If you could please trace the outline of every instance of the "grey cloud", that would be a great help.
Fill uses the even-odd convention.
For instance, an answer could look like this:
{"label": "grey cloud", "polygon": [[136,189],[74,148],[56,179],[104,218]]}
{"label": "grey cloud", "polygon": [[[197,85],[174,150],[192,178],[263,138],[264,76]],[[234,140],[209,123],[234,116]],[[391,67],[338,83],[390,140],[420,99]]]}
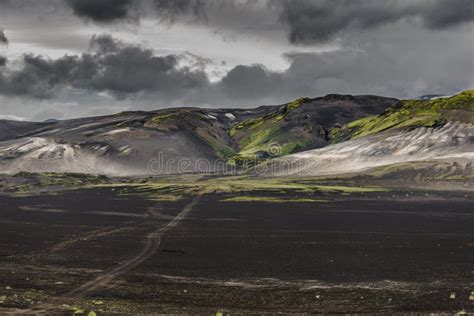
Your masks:
{"label": "grey cloud", "polygon": [[435,29],[441,29],[457,25],[462,23],[469,22],[474,20],[474,3],[470,0],[445,0],[443,1],[437,1],[430,6],[426,6],[421,14],[425,25],[430,28]]}
{"label": "grey cloud", "polygon": [[[474,21],[474,5],[471,0],[353,0],[266,0],[264,5],[255,0],[242,1],[208,0],[152,0],[151,10],[146,1],[122,0],[66,0],[77,16],[104,23],[120,21],[134,21],[143,16],[154,16],[160,20],[173,23],[184,17],[194,17],[193,22],[200,23],[205,23],[210,27],[215,27],[220,29],[231,28],[238,28],[240,24],[248,22],[246,16],[236,14],[241,11],[247,12],[249,16],[258,11],[262,14],[266,11],[272,12],[288,29],[288,38],[291,43],[306,44],[325,42],[344,32],[353,29],[365,30],[379,27],[385,24],[409,20],[431,29],[446,29],[467,22]],[[237,24],[232,15],[225,22],[220,18],[221,14],[228,14],[229,10],[234,12],[234,16],[239,20]]]}
{"label": "grey cloud", "polygon": [[130,94],[136,94],[142,92],[152,92],[161,94],[165,97],[173,97],[185,90],[203,87],[209,83],[206,73],[199,71],[193,71],[185,67],[178,67],[178,57],[173,55],[163,56],[155,56],[152,50],[132,45],[128,45],[114,39],[107,35],[93,36],[90,47],[96,51],[78,56],[67,56],[54,60],[49,59],[42,56],[23,55],[21,68],[0,72],[0,94],[45,98],[53,97],[57,92],[65,87],[70,87],[96,91],[108,91],[120,98]]}
{"label": "grey cloud", "polygon": [[[360,45],[354,48],[346,48],[336,51],[320,53],[294,53],[286,54],[291,66],[283,72],[271,71],[260,65],[246,66],[238,66],[231,70],[219,83],[215,84],[210,94],[207,90],[201,96],[189,95],[188,102],[207,102],[211,104],[225,104],[231,106],[247,106],[263,104],[273,104],[304,96],[310,97],[332,93],[353,94],[374,94],[402,98],[411,98],[426,94],[446,93],[450,94],[474,87],[474,49],[470,32],[445,32],[438,34],[422,29],[415,31],[407,25],[394,27],[386,26],[392,31],[388,34],[386,29],[381,29],[377,32],[365,36],[378,39],[372,42],[363,37],[359,37]],[[406,34],[411,31],[410,35],[400,40],[401,34]]]}
{"label": "grey cloud", "polygon": [[227,96],[234,99],[250,99],[254,100],[263,96],[264,97],[274,92],[274,88],[283,83],[279,74],[269,71],[262,65],[253,65],[249,66],[239,65],[229,71],[217,85],[217,88],[221,90]]}
{"label": "grey cloud", "polygon": [[3,67],[7,64],[8,60],[5,56],[1,56],[0,54],[0,67]]}
{"label": "grey cloud", "polygon": [[443,29],[474,20],[474,3],[470,0],[417,0],[411,1],[399,0],[285,0],[275,0],[270,2],[272,7],[281,9],[280,20],[289,27],[289,39],[291,43],[307,44],[328,41],[341,32],[353,29],[371,29],[389,23],[405,20],[421,20],[424,26],[435,29]]}
{"label": "grey cloud", "polygon": [[90,44],[90,50],[95,50],[100,54],[105,54],[116,51],[120,49],[120,46],[123,46],[123,43],[122,43],[111,36],[106,34],[97,35],[95,34],[91,37]]}
{"label": "grey cloud", "polygon": [[82,18],[89,19],[95,22],[104,23],[114,22],[120,20],[129,19],[133,19],[132,13],[134,4],[132,0],[66,0],[66,2],[72,9],[75,15]]}
{"label": "grey cloud", "polygon": [[132,22],[138,22],[141,17],[148,16],[153,16],[168,22],[174,22],[180,17],[187,15],[205,18],[205,9],[213,5],[218,0],[209,0],[205,1],[201,0],[64,0],[67,5],[72,8],[74,14],[79,17],[88,20],[99,23]]}
{"label": "grey cloud", "polygon": [[0,29],[0,45],[8,45],[9,42],[8,39],[5,34],[3,29]]}
{"label": "grey cloud", "polygon": [[[18,1],[0,0],[1,10],[19,10],[24,14],[35,14],[38,10],[46,19],[49,13],[60,14],[71,14],[71,8],[73,14],[81,18],[102,24],[124,22],[138,23],[142,17],[158,19],[158,21],[173,23],[182,19],[184,22],[203,23],[217,32],[232,30],[239,34],[243,30],[257,34],[266,28],[274,28],[283,32],[287,31],[289,42],[296,44],[311,44],[324,42],[354,30],[370,30],[378,28],[386,24],[407,21],[420,27],[435,30],[450,28],[468,22],[474,21],[474,5],[472,0],[309,0],[150,0],[46,0],[42,1],[24,0]],[[279,19],[283,23],[279,25],[272,23]]]}
{"label": "grey cloud", "polygon": [[160,17],[165,18],[172,22],[178,17],[184,15],[193,15],[200,18],[205,18],[205,11],[206,7],[212,5],[216,0],[209,0],[205,1],[199,0],[154,0],[153,2],[157,13]]}
{"label": "grey cloud", "polygon": [[15,70],[11,70],[7,72],[0,72],[0,92],[7,95],[20,95],[44,98],[52,96],[60,87],[70,76],[77,62],[77,58],[73,57],[65,57],[54,61],[38,56],[28,54],[23,57],[21,69]]}
{"label": "grey cloud", "polygon": [[[203,71],[179,66],[180,55],[156,56],[152,50],[139,46],[122,43],[107,35],[93,36],[90,52],[77,56],[67,56],[52,60],[40,56],[24,55],[21,68],[0,68],[0,94],[12,96],[24,96],[36,98],[52,97],[71,87],[88,93],[111,92],[119,101],[108,100],[104,103],[84,101],[99,110],[106,105],[131,103],[135,109],[153,109],[162,106],[176,106],[185,105],[227,107],[243,107],[279,103],[303,96],[316,96],[331,93],[364,94],[376,94],[404,98],[433,93],[454,93],[474,86],[474,50],[470,32],[449,31],[437,34],[425,29],[414,30],[405,24],[383,28],[369,34],[357,37],[360,43],[357,47],[322,53],[288,53],[289,69],[279,72],[270,70],[261,65],[239,65],[228,71],[220,81],[211,83]],[[370,42],[365,36],[377,39]]]}

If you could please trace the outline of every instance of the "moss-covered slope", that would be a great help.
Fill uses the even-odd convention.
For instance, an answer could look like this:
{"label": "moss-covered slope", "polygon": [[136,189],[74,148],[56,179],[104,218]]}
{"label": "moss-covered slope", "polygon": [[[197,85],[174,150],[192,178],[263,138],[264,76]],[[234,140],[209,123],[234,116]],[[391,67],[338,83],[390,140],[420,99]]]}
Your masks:
{"label": "moss-covered slope", "polygon": [[327,96],[313,99],[307,98],[300,98],[281,106],[275,110],[262,116],[245,120],[231,127],[228,132],[235,142],[235,146],[237,153],[230,161],[239,164],[247,163],[269,158],[282,156],[305,150],[323,147],[329,143],[330,139],[329,131],[334,127],[347,123],[356,119],[382,112],[389,106],[399,101],[395,99],[373,96],[357,96],[332,94]]}
{"label": "moss-covered slope", "polygon": [[393,106],[383,113],[379,115],[364,118],[351,122],[341,128],[336,128],[331,131],[332,140],[337,142],[370,135],[390,129],[403,129],[419,127],[430,127],[441,126],[449,122],[474,123],[474,90],[468,90],[451,97],[431,100],[404,100]]}
{"label": "moss-covered slope", "polygon": [[[292,153],[304,148],[312,143],[314,137],[306,130],[301,126],[294,129],[288,117],[291,112],[310,99],[301,98],[287,104],[273,112],[261,117],[246,120],[231,127],[228,132],[234,141],[238,152],[230,161],[231,163],[242,164],[246,162],[280,156]],[[321,137],[326,137],[323,130]]]}

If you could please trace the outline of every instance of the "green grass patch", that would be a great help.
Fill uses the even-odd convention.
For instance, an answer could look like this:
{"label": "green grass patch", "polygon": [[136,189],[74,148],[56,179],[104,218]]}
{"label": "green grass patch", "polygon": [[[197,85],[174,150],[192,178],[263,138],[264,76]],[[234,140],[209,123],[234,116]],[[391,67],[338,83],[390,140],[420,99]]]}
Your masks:
{"label": "green grass patch", "polygon": [[[228,131],[229,136],[233,138],[237,144],[238,149],[235,155],[230,161],[230,163],[239,165],[249,161],[263,159],[290,154],[304,148],[310,144],[310,140],[306,139],[301,135],[295,136],[284,128],[285,124],[284,119],[290,112],[296,109],[309,100],[306,98],[300,98],[288,103],[275,111],[265,116],[246,120],[231,127]],[[278,144],[282,149],[271,153],[265,157],[262,157],[261,153],[268,152],[269,144]]]}
{"label": "green grass patch", "polygon": [[356,138],[370,135],[393,128],[401,129],[405,128],[426,127],[432,127],[441,126],[450,121],[458,121],[466,123],[474,123],[474,90],[468,90],[454,96],[447,98],[441,98],[433,100],[404,100],[388,109],[385,113],[377,116],[372,116],[360,119],[350,123],[339,129],[332,129],[331,134],[334,141],[342,141],[351,138]]}
{"label": "green grass patch", "polygon": [[22,183],[12,184],[10,189],[4,182],[3,188],[12,193],[23,194],[30,192],[37,192],[48,190],[48,192],[58,192],[62,190],[81,189],[102,189],[107,188],[117,192],[118,196],[126,198],[141,197],[156,201],[176,201],[184,197],[200,194],[212,194],[233,193],[246,196],[255,193],[259,193],[263,195],[274,194],[280,197],[293,196],[299,192],[304,193],[330,193],[341,194],[366,193],[386,191],[387,189],[381,187],[341,185],[328,184],[315,178],[270,178],[247,176],[204,177],[199,175],[166,176],[154,178],[131,178],[127,179],[98,177],[89,178],[81,175],[75,175],[83,181],[69,181],[67,186],[57,185],[61,177],[57,174],[53,174],[53,181],[39,181],[35,178]]}
{"label": "green grass patch", "polygon": [[251,193],[260,192],[264,194],[274,194],[283,198],[285,194],[310,193],[330,193],[344,195],[358,193],[370,193],[388,191],[384,188],[371,186],[364,186],[328,185],[314,179],[269,178],[264,178],[244,176],[233,176],[229,177],[216,177],[204,179],[199,179],[195,177],[185,178],[176,177],[170,178],[155,179],[144,183],[112,183],[89,186],[89,188],[120,188],[119,195],[126,197],[139,196],[158,201],[175,201],[187,196],[193,196],[199,194],[241,194],[248,195]]}
{"label": "green grass patch", "polygon": [[321,199],[303,198],[284,198],[278,197],[258,196],[239,196],[237,197],[227,198],[220,201],[225,202],[254,202],[277,203],[314,203],[318,202],[321,203],[328,202],[328,200]]}
{"label": "green grass patch", "polygon": [[289,110],[293,110],[297,108],[302,105],[302,104],[308,100],[308,98],[299,98],[293,101],[288,103],[287,105],[287,109]]}
{"label": "green grass patch", "polygon": [[168,122],[172,120],[176,119],[176,115],[172,114],[166,114],[162,115],[158,115],[151,118],[149,122],[156,125],[159,125],[163,123]]}

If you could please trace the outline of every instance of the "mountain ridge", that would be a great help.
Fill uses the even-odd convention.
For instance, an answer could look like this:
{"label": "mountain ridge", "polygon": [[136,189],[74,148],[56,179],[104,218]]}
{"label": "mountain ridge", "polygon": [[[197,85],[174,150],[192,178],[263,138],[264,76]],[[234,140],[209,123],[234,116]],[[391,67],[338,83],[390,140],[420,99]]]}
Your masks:
{"label": "mountain ridge", "polygon": [[[326,145],[329,141],[327,132],[322,125],[340,124],[378,112],[399,100],[375,96],[356,96],[331,95],[317,98],[302,98],[285,104],[270,106],[262,106],[252,109],[207,109],[186,107],[149,111],[129,111],[106,116],[74,119],[45,123],[22,123],[20,127],[0,121],[0,127],[9,125],[9,134],[4,136],[0,144],[0,172],[7,173],[26,171],[57,171],[61,172],[68,171],[127,175],[128,174],[147,174],[150,159],[161,157],[165,161],[188,159],[193,162],[204,158],[211,166],[222,160],[239,167],[248,160],[256,163],[267,158],[260,155],[270,145],[276,142],[280,144],[285,151],[277,152],[277,156]],[[178,172],[177,166],[170,168],[169,172]]]}
{"label": "mountain ridge", "polygon": [[[404,163],[413,157],[408,148],[418,151],[416,161],[435,158],[447,150],[460,150],[464,160],[473,147],[474,95],[473,90],[468,90],[448,98],[429,100],[400,100],[370,95],[357,96],[332,94],[316,98],[300,98],[284,104],[271,106],[262,106],[252,109],[205,109],[192,107],[167,109],[152,111],[128,111],[106,116],[74,119],[47,123],[16,123],[0,121],[0,129],[9,130],[0,142],[0,173],[33,172],[71,172],[125,176],[132,175],[149,175],[165,173],[214,172],[219,171],[223,164],[234,166],[235,170],[244,170],[255,165],[302,159],[316,167],[322,151],[326,153],[323,165],[335,172],[351,172],[350,168],[325,165],[328,161],[338,161],[329,155],[342,151],[361,154],[355,160],[362,160],[357,167],[351,163],[340,161],[355,170],[384,165],[388,163]],[[407,151],[403,159],[395,159],[386,155],[398,155],[398,151]],[[292,172],[297,175],[322,174],[319,167],[317,172]],[[150,170],[150,160],[162,165],[158,169]],[[204,170],[198,168],[197,164],[202,161],[208,164]],[[184,169],[178,165],[184,161],[188,167]],[[454,140],[463,146],[454,147]],[[402,146],[393,152],[390,146],[395,147]],[[430,144],[438,140],[440,146]],[[411,138],[412,143],[404,141]]]}
{"label": "mountain ridge", "polygon": [[310,176],[329,175],[348,172],[359,172],[390,165],[418,162],[432,162],[433,167],[441,162],[454,164],[464,171],[466,177],[472,177],[473,172],[471,167],[474,160],[474,90],[467,90],[450,97],[431,100],[403,100],[391,106],[381,114],[367,117],[351,122],[341,127],[331,130],[332,144],[326,147],[293,154],[272,160],[265,164],[263,169],[267,169],[264,174],[274,176]]}
{"label": "mountain ridge", "polygon": [[332,129],[332,137],[336,143],[344,140],[371,135],[376,133],[394,128],[403,129],[401,128],[432,127],[441,126],[449,122],[458,121],[464,123],[474,123],[474,90],[467,90],[458,94],[448,97],[432,99],[421,99],[403,100],[391,106],[385,111],[379,115],[366,117],[352,122],[339,129]]}

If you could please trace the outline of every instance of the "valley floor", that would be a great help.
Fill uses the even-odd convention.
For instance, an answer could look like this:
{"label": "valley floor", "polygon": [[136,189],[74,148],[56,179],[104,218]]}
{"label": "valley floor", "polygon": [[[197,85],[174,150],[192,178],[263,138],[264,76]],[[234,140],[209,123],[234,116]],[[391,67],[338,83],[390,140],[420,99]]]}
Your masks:
{"label": "valley floor", "polygon": [[474,194],[470,192],[450,192],[395,189],[371,192],[285,192],[283,201],[281,193],[260,191],[245,195],[241,192],[195,194],[168,201],[153,201],[144,196],[129,194],[138,188],[129,187],[126,195],[112,186],[70,190],[58,193],[20,196],[0,195],[0,314],[71,313],[98,314],[177,313],[315,313],[474,312]]}

